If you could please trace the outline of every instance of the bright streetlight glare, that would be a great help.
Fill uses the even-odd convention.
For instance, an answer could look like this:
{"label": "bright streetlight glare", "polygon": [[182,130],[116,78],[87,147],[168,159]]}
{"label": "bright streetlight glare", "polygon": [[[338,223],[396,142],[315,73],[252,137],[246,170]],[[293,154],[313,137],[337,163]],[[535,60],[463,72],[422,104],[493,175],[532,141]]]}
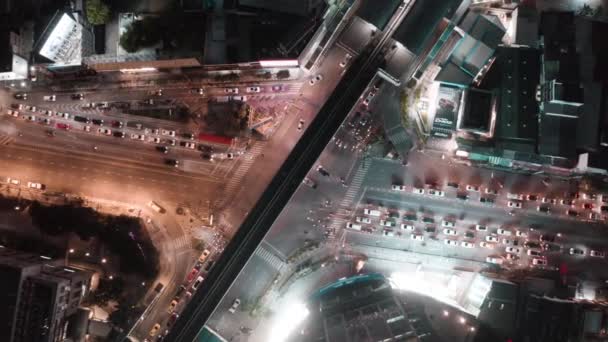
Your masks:
{"label": "bright streetlight glare", "polygon": [[289,336],[306,318],[310,313],[303,303],[296,302],[289,305],[284,306],[284,311],[277,314],[277,318],[272,327],[269,342],[280,342],[287,341]]}

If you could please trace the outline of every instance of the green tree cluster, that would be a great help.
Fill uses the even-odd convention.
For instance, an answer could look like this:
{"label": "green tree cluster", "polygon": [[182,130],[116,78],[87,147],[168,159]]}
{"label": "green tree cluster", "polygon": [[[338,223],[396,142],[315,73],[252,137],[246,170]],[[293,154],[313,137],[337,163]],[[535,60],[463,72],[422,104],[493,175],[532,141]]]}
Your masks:
{"label": "green tree cluster", "polygon": [[103,25],[109,21],[111,12],[109,7],[101,0],[87,0],[85,4],[86,8],[86,15],[89,22],[93,25]]}
{"label": "green tree cluster", "polygon": [[120,37],[120,44],[123,49],[130,53],[135,52],[142,48],[150,47],[161,41],[162,37],[162,29],[158,19],[153,17],[146,17],[145,19],[133,21],[131,25],[128,27],[126,32]]}

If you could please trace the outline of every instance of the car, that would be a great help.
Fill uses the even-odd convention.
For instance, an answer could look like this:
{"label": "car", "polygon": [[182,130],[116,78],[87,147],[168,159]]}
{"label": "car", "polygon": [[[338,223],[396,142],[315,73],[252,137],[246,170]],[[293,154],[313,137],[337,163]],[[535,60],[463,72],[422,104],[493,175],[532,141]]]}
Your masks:
{"label": "car", "polygon": [[167,139],[166,142],[168,144],[171,146],[176,146],[176,140],[172,139]]}
{"label": "car", "polygon": [[547,260],[543,258],[532,258],[532,262],[531,260],[532,265],[537,266],[542,266],[547,265]]}
{"label": "car", "polygon": [[489,263],[498,265],[502,265],[504,261],[505,260],[499,257],[493,257],[489,256],[487,257],[486,258],[486,262]]}
{"label": "car", "polygon": [[584,203],[583,205],[583,209],[587,210],[591,210],[594,209],[594,205],[591,203]]}
{"label": "car", "polygon": [[526,253],[530,256],[541,256],[542,251],[537,249],[528,249]]}
{"label": "car", "polygon": [[442,226],[445,227],[455,227],[455,222],[452,221],[442,220]]}
{"label": "car", "polygon": [[91,120],[94,125],[103,126],[104,120],[102,119],[93,119]]}
{"label": "car", "polygon": [[415,230],[415,226],[411,224],[407,224],[403,223],[401,225],[401,229],[413,231]]}
{"label": "car", "polygon": [[510,246],[506,246],[508,247],[505,247],[505,251],[508,253],[511,253],[518,254],[522,251],[518,248]]}
{"label": "car", "polygon": [[443,233],[447,235],[451,235],[453,236],[457,235],[457,231],[456,231],[452,229],[446,228],[447,229],[443,229]]}
{"label": "car", "polygon": [[146,140],[146,136],[142,134],[131,134],[131,139],[136,140],[144,141]]}
{"label": "car", "polygon": [[539,242],[533,241],[529,241],[529,240],[524,243],[524,247],[529,248],[541,248],[541,244]]}
{"label": "car", "polygon": [[162,326],[158,323],[156,323],[152,328],[149,333],[150,338],[151,337],[155,337],[158,333],[161,327]]}
{"label": "car", "polygon": [[451,246],[456,246],[458,245],[458,241],[455,240],[445,239],[444,242],[446,245]]}
{"label": "car", "polygon": [[167,313],[172,313],[177,305],[178,303],[178,301],[176,300],[172,300],[167,311],[169,312]]}
{"label": "car", "polygon": [[181,285],[176,292],[174,298],[175,300],[179,300],[186,289],[186,287],[182,285]]}
{"label": "car", "polygon": [[26,117],[26,120],[31,122],[35,122],[36,120],[36,116],[32,115],[30,115]]}
{"label": "car", "polygon": [[239,93],[239,89],[237,88],[225,88],[224,91],[225,93],[232,94],[237,94]]}
{"label": "car", "polygon": [[447,185],[449,187],[457,189],[459,188],[459,184],[455,182],[448,182]]}
{"label": "car", "polygon": [[550,252],[561,252],[562,248],[562,246],[558,244],[554,243],[543,243],[541,246],[543,250]]}
{"label": "car", "polygon": [[520,200],[518,201],[524,200],[524,196],[523,194],[513,193],[507,193],[507,199],[514,200]]}
{"label": "car", "polygon": [[375,97],[376,93],[375,91],[370,91],[366,97],[363,102],[363,105],[367,107],[371,102],[371,100]]}
{"label": "car", "polygon": [[407,188],[403,185],[399,185],[393,184],[391,188],[392,190],[397,191],[405,191],[406,189]]}
{"label": "car", "polygon": [[560,202],[560,204],[565,205],[573,206],[574,204],[574,200],[570,199],[561,199]]}
{"label": "car", "polygon": [[580,214],[575,210],[569,209],[565,211],[566,215],[573,217],[576,217]]}
{"label": "car", "polygon": [[84,98],[84,94],[80,93],[75,93],[77,94],[72,94],[71,97],[72,100],[83,100]]}
{"label": "car", "polygon": [[367,217],[357,217],[355,218],[356,222],[369,224],[371,223],[371,219]]}
{"label": "car", "polygon": [[208,249],[205,249],[201,254],[198,259],[198,262],[203,263],[205,262],[208,257],[211,253]]}
{"label": "car", "polygon": [[194,93],[201,95],[204,95],[204,88],[194,88],[196,89],[192,89],[191,92]]}
{"label": "car", "polygon": [[436,231],[436,227],[432,226],[428,226],[424,228],[424,231],[428,233],[435,233]]}
{"label": "car", "polygon": [[28,94],[26,93],[16,93],[13,95],[15,99],[23,100],[27,100],[28,96]]}
{"label": "car", "polygon": [[538,199],[538,195],[534,194],[529,194],[526,196],[526,200],[531,201],[537,201]]}
{"label": "car", "polygon": [[193,290],[197,290],[197,289],[203,281],[205,279],[201,276],[199,276],[193,284],[192,287]]}
{"label": "car", "polygon": [[591,220],[601,220],[602,218],[600,214],[595,212],[590,212],[588,215],[588,219]]}
{"label": "car", "polygon": [[490,188],[485,188],[485,192],[486,194],[497,195],[498,193],[498,191]]}
{"label": "car", "polygon": [[125,125],[124,124],[122,121],[114,120],[111,122],[111,126],[117,128],[121,128]]}
{"label": "car", "polygon": [[343,60],[339,64],[341,68],[344,68],[349,62],[352,58],[352,55],[348,53],[347,52]]}
{"label": "car", "polygon": [[546,206],[538,206],[537,209],[537,211],[548,214],[550,213],[550,208]]}
{"label": "car", "polygon": [[196,144],[192,142],[185,141],[181,141],[180,144],[183,148],[184,147],[191,149],[195,149],[196,148]]}
{"label": "car", "polygon": [[583,250],[578,248],[570,248],[569,250],[569,254],[572,255],[576,255],[583,256],[587,253]]}
{"label": "car", "polygon": [[557,200],[553,198],[547,197],[542,197],[541,200],[542,203],[556,204],[557,202]]}
{"label": "car", "polygon": [[476,224],[475,229],[478,231],[486,231],[488,230],[487,226],[478,224]]}
{"label": "car", "polygon": [[153,90],[152,95],[157,96],[162,96],[163,94],[163,89],[158,89],[154,91]]}
{"label": "car", "polygon": [[402,217],[406,220],[411,221],[416,221],[417,219],[417,215],[414,213],[407,213]]}
{"label": "car", "polygon": [[516,240],[512,240],[505,238],[503,238],[501,242],[502,244],[507,245],[515,245],[519,242],[516,242]]}
{"label": "car", "polygon": [[234,314],[238,308],[241,302],[240,299],[236,298],[233,302],[231,306],[228,310],[229,312]]}
{"label": "car", "polygon": [[440,197],[444,197],[445,195],[446,194],[442,191],[437,190],[433,189],[429,189],[428,192],[431,195]]}
{"label": "car", "polygon": [[167,135],[173,137],[177,136],[176,135],[176,132],[173,130],[163,130],[165,129],[161,130],[161,135]]}
{"label": "car", "polygon": [[484,248],[491,249],[495,248],[495,245],[484,241],[481,241],[479,244],[480,247]]}
{"label": "car", "polygon": [[420,235],[413,234],[409,237],[413,240],[418,241],[424,241],[424,236]]}
{"label": "car", "polygon": [[491,242],[497,242],[495,243],[499,242],[499,240],[496,236],[490,235],[486,236],[486,241]]}
{"label": "car", "polygon": [[601,251],[593,250],[591,250],[589,254],[591,257],[595,257],[604,258],[605,256],[605,252]]}
{"label": "car", "polygon": [[34,182],[28,182],[27,185],[28,189],[29,188],[40,190],[43,190],[47,187],[43,184]]}
{"label": "car", "polygon": [[460,247],[469,248],[474,248],[474,244],[470,242],[464,241],[462,241],[460,245],[462,246]]}
{"label": "car", "polygon": [[176,321],[179,316],[180,315],[176,312],[175,312],[173,313],[172,313],[167,322],[167,327],[170,328]]}
{"label": "car", "polygon": [[17,110],[13,110],[9,109],[7,110],[7,114],[14,117],[18,117],[19,116],[19,112]]}
{"label": "car", "polygon": [[246,90],[247,93],[259,93],[261,90],[262,89],[258,86],[250,86],[252,87],[247,87]]}
{"label": "car", "polygon": [[546,234],[542,234],[541,236],[540,234],[539,240],[542,242],[554,242],[556,239],[556,235]]}
{"label": "car", "polygon": [[475,237],[475,233],[472,231],[466,231],[465,233],[465,237],[467,238],[471,238],[471,239]]}
{"label": "car", "polygon": [[494,199],[487,197],[480,197],[480,202],[488,205],[493,205],[494,203]]}
{"label": "car", "polygon": [[383,235],[388,237],[392,237],[394,236],[394,232],[392,230],[388,229],[384,229],[383,231]]}
{"label": "car", "polygon": [[457,199],[465,201],[468,200],[469,196],[465,193],[457,193],[456,195]]}
{"label": "car", "polygon": [[479,192],[479,186],[470,185],[466,185],[466,190],[469,191]]}
{"label": "car", "polygon": [[381,220],[380,223],[380,225],[387,227],[391,227],[395,226],[395,223],[393,221],[387,220]]}
{"label": "car", "polygon": [[423,216],[422,218],[421,216],[421,221],[425,223],[434,223],[435,221],[433,217],[427,216]]}
{"label": "car", "polygon": [[316,83],[321,81],[323,80],[323,76],[321,74],[317,74],[317,75],[310,79],[309,84],[312,85],[316,84]]}
{"label": "car", "polygon": [[508,201],[508,203],[507,203],[509,208],[522,208],[522,203],[517,201]]}
{"label": "car", "polygon": [[154,137],[151,139],[149,140],[154,143],[159,144],[161,143],[161,139],[158,137]]}
{"label": "car", "polygon": [[13,185],[17,185],[21,184],[21,181],[17,179],[9,177],[6,180],[6,182]]}
{"label": "car", "polygon": [[424,189],[418,188],[413,188],[412,192],[415,194],[420,194],[420,195],[424,194]]}
{"label": "car", "polygon": [[187,283],[190,283],[199,272],[200,271],[195,268],[194,267],[188,275],[186,279]]}
{"label": "car", "polygon": [[[306,176],[303,180],[303,184],[307,185],[308,186],[313,189],[316,189],[317,185],[313,180],[307,177]],[[212,155],[208,154],[209,156],[208,160],[209,158],[211,161],[211,156]]]}
{"label": "car", "polygon": [[87,125],[86,124],[83,128],[84,131],[87,132],[91,132],[91,126]]}
{"label": "car", "polygon": [[166,154],[169,152],[169,148],[166,146],[156,146],[155,150],[156,149],[159,152]]}
{"label": "car", "polygon": [[123,138],[127,135],[124,132],[120,131],[115,131],[113,134],[114,137],[121,138]]}
{"label": "car", "polygon": [[512,234],[513,233],[509,230],[507,230],[503,228],[499,228],[498,230],[497,228],[497,234],[505,236],[511,236]]}
{"label": "car", "polygon": [[46,101],[52,102],[56,101],[56,95],[49,95],[47,96],[43,96],[43,100]]}
{"label": "car", "polygon": [[179,161],[174,159],[165,159],[165,164],[170,166],[177,167],[175,168],[179,167]]}
{"label": "car", "polygon": [[317,172],[318,172],[322,175],[328,177],[330,176],[330,173],[323,168],[322,165],[320,165],[316,168]]}
{"label": "car", "polygon": [[107,135],[109,135],[107,136],[112,135],[112,131],[110,129],[104,128],[99,128],[98,131],[98,133]]}
{"label": "car", "polygon": [[46,125],[51,125],[51,120],[49,118],[45,118],[41,120],[42,123]]}
{"label": "car", "polygon": [[515,260],[519,257],[517,255],[508,253],[505,255],[505,259],[510,260]]}
{"label": "car", "polygon": [[298,123],[297,130],[302,130],[305,123],[306,122],[302,119],[300,119]]}
{"label": "car", "polygon": [[351,222],[347,222],[346,224],[346,228],[360,231],[362,227],[360,224],[356,224]]}
{"label": "car", "polygon": [[516,236],[519,237],[525,238],[529,235],[525,232],[520,230],[516,230],[515,233]]}
{"label": "car", "polygon": [[283,86],[279,84],[277,85],[273,85],[271,86],[271,90],[274,92],[279,92],[283,90]]}
{"label": "car", "polygon": [[71,129],[71,125],[63,123],[58,123],[57,122],[56,127],[60,129],[67,130]]}

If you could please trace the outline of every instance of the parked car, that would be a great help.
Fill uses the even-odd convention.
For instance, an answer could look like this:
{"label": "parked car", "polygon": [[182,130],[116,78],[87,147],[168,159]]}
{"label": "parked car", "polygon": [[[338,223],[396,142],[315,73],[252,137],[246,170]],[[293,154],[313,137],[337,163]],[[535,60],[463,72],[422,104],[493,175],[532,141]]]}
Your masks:
{"label": "parked car", "polygon": [[239,307],[241,302],[240,299],[236,298],[233,302],[231,306],[228,310],[231,313],[235,313],[235,312],[238,308]]}

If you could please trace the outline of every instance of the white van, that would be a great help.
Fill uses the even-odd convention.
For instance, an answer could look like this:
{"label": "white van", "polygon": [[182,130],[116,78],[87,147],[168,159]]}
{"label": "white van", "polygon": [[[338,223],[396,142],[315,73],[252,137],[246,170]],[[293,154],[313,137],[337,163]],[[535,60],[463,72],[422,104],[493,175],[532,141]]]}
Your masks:
{"label": "white van", "polygon": [[381,216],[381,212],[378,210],[376,210],[364,209],[364,214],[367,215],[378,217]]}
{"label": "white van", "polygon": [[360,224],[356,224],[349,222],[347,223],[346,224],[346,228],[360,231],[362,227],[361,226]]}

